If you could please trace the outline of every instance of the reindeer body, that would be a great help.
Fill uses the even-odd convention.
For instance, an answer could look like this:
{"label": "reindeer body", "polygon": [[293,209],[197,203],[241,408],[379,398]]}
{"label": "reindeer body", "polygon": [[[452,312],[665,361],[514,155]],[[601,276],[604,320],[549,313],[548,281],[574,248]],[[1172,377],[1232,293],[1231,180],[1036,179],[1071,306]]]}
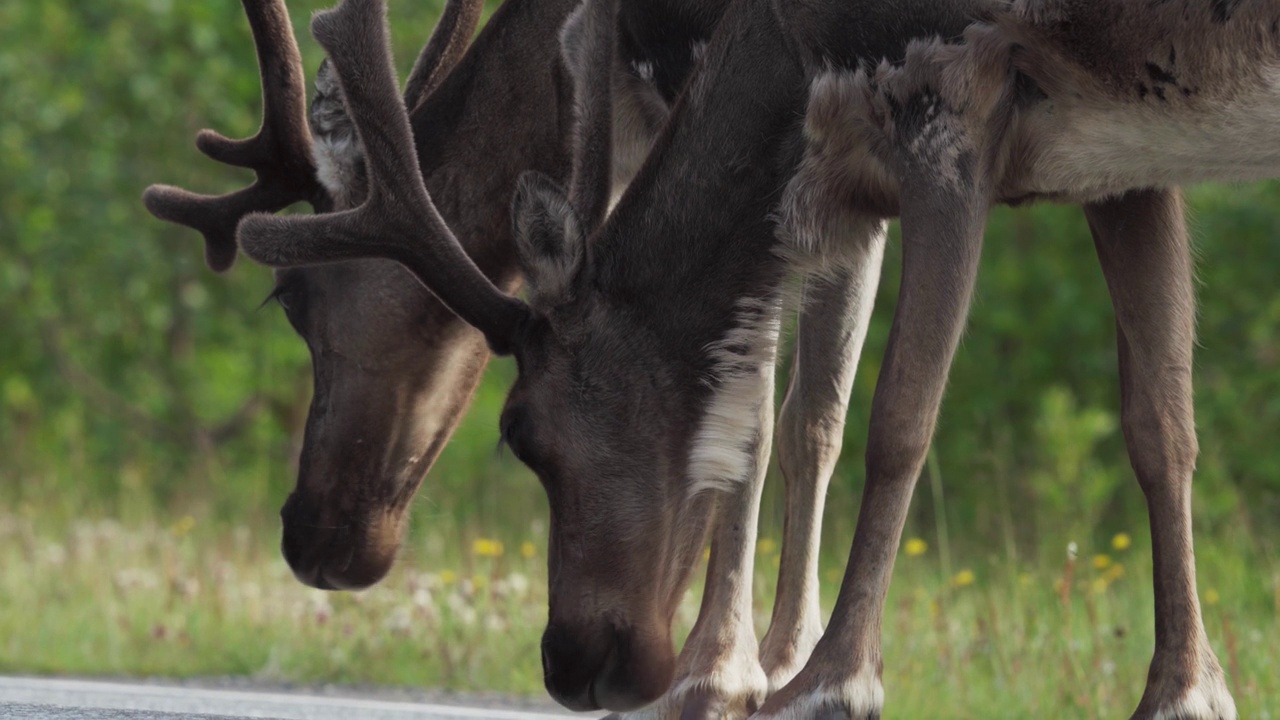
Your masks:
{"label": "reindeer body", "polygon": [[[933,114],[914,139],[914,151],[954,157],[975,150],[968,145],[977,141],[988,155],[993,202],[1016,204],[1029,201],[1088,202],[1142,187],[1164,187],[1214,180],[1253,180],[1273,177],[1280,164],[1275,118],[1280,117],[1280,8],[1262,0],[1210,3],[1187,0],[1149,4],[1093,0],[1021,0],[966,29],[963,40],[917,40],[900,65],[882,65],[874,73],[846,73],[847,89],[834,77],[816,85],[810,124],[816,135],[853,132],[840,149],[823,155],[865,155],[847,163],[860,169],[863,185],[877,189],[860,200],[868,212],[892,211],[897,191],[889,157],[896,149],[884,133],[916,111]],[[942,172],[954,174],[951,163],[942,157]]]}
{"label": "reindeer body", "polygon": [[1280,6],[1260,0],[1208,3],[1189,0],[1150,5],[1096,1],[1071,3],[1044,0],[1019,4],[995,24],[995,33],[1009,42],[1012,65],[1048,96],[1019,112],[1010,130],[998,196],[1015,199],[1023,194],[1081,201],[1119,194],[1136,187],[1169,186],[1216,180],[1252,180],[1274,177],[1280,165],[1277,120],[1280,116]]}
{"label": "reindeer body", "polygon": [[1189,489],[1197,451],[1190,380],[1195,311],[1190,254],[1177,185],[1208,180],[1250,180],[1280,175],[1280,7],[1270,2],[1126,2],[1106,0],[1022,0],[993,8],[957,36],[914,41],[901,62],[820,72],[812,84],[805,130],[806,153],[782,203],[783,238],[800,262],[837,263],[859,228],[892,213],[902,217],[904,252],[902,294],[873,410],[867,486],[847,573],[830,627],[804,671],[768,701],[761,715],[772,718],[875,716],[882,701],[875,671],[886,564],[891,567],[905,509],[927,447],[972,291],[987,209],[994,204],[1044,200],[1083,203],[1117,313],[1122,391],[1122,422],[1133,466],[1150,508],[1155,562],[1156,646],[1146,690],[1134,718],[1235,718],[1235,707],[1201,622],[1191,544]]}

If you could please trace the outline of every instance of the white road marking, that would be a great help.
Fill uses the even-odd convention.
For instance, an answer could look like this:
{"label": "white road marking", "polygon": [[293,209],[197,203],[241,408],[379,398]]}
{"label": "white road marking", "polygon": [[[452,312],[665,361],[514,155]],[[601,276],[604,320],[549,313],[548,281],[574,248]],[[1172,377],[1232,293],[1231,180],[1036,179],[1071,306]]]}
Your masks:
{"label": "white road marking", "polygon": [[534,712],[511,709],[488,709],[471,707],[269,692],[211,689],[113,682],[15,677],[0,677],[0,717],[6,704],[113,710],[131,710],[180,714],[198,714],[250,718],[274,718],[282,720],[319,720],[331,718],[359,718],[373,720],[558,720],[585,716],[568,713]]}

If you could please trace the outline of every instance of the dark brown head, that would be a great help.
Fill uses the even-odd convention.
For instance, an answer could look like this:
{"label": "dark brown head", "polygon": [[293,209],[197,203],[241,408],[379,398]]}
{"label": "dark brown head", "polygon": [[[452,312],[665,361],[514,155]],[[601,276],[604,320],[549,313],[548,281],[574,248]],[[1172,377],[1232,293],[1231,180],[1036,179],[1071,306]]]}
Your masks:
{"label": "dark brown head", "polygon": [[513,453],[536,473],[548,495],[551,514],[548,565],[550,607],[543,647],[545,682],[552,695],[569,708],[627,710],[649,703],[667,689],[675,668],[670,623],[702,547],[714,494],[689,492],[689,459],[698,436],[700,399],[710,394],[706,385],[680,371],[681,365],[644,319],[630,315],[596,287],[583,224],[564,194],[547,179],[531,174],[522,179],[513,207],[518,247],[529,289],[530,306],[514,352],[520,370],[499,420],[502,437]]}
{"label": "dark brown head", "polygon": [[358,589],[379,581],[394,563],[414,494],[464,412],[489,355],[481,334],[459,321],[398,264],[383,260],[365,260],[277,272],[275,296],[288,320],[311,351],[315,389],[307,419],[296,486],[281,510],[283,555],[301,582],[323,589]]}

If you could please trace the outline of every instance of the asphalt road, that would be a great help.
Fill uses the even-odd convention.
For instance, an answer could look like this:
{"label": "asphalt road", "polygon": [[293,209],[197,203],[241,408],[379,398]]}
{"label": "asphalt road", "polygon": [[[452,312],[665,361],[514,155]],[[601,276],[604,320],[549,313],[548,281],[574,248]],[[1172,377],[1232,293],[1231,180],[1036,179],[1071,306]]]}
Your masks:
{"label": "asphalt road", "polygon": [[182,718],[270,718],[285,720],[558,720],[584,716],[552,711],[530,711],[508,707],[479,707],[314,695],[301,693],[248,691],[116,682],[0,677],[0,718],[7,720],[176,720]]}

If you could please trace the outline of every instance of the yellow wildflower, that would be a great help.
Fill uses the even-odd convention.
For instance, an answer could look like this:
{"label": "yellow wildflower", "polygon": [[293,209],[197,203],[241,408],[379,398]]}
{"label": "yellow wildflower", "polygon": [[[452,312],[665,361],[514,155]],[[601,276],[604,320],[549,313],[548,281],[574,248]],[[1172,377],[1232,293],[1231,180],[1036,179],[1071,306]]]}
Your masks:
{"label": "yellow wildflower", "polygon": [[536,547],[533,542],[526,541],[521,544],[520,552],[521,556],[527,559],[533,558],[536,554]]}
{"label": "yellow wildflower", "polygon": [[917,538],[910,538],[904,545],[903,550],[908,557],[916,557],[922,555],[927,551],[928,547],[927,543],[923,539]]}
{"label": "yellow wildflower", "polygon": [[975,573],[969,569],[962,569],[953,576],[951,584],[955,587],[965,587],[974,584],[976,577]]}
{"label": "yellow wildflower", "polygon": [[1095,578],[1090,584],[1090,589],[1093,594],[1098,595],[1105,593],[1110,583],[1104,578],[1100,577],[1101,578]]}
{"label": "yellow wildflower", "polygon": [[1131,546],[1132,540],[1130,536],[1126,533],[1122,532],[1116,534],[1112,539],[1111,543],[1113,548],[1118,551],[1123,551],[1127,549]]}
{"label": "yellow wildflower", "polygon": [[190,515],[185,515],[173,524],[171,528],[171,532],[175,537],[180,538],[184,537],[189,534],[196,524],[195,518]]}
{"label": "yellow wildflower", "polygon": [[1105,554],[1097,554],[1093,556],[1092,563],[1095,570],[1104,570],[1111,566],[1112,561],[1109,555]]}
{"label": "yellow wildflower", "polygon": [[444,570],[439,573],[439,578],[442,584],[449,585],[457,581],[457,576],[455,572],[451,570]]}
{"label": "yellow wildflower", "polygon": [[504,551],[503,545],[500,541],[483,538],[479,538],[473,541],[472,549],[474,556],[496,558],[502,556]]}
{"label": "yellow wildflower", "polygon": [[769,554],[774,552],[777,547],[776,541],[771,538],[761,538],[757,544],[757,549],[760,554]]}
{"label": "yellow wildflower", "polygon": [[1204,597],[1205,604],[1208,606],[1212,606],[1218,604],[1220,600],[1220,596],[1216,589],[1210,589],[1205,592]]}
{"label": "yellow wildflower", "polygon": [[1125,567],[1121,564],[1117,563],[1110,566],[1106,571],[1103,576],[1108,582],[1113,582],[1123,577],[1125,573]]}

